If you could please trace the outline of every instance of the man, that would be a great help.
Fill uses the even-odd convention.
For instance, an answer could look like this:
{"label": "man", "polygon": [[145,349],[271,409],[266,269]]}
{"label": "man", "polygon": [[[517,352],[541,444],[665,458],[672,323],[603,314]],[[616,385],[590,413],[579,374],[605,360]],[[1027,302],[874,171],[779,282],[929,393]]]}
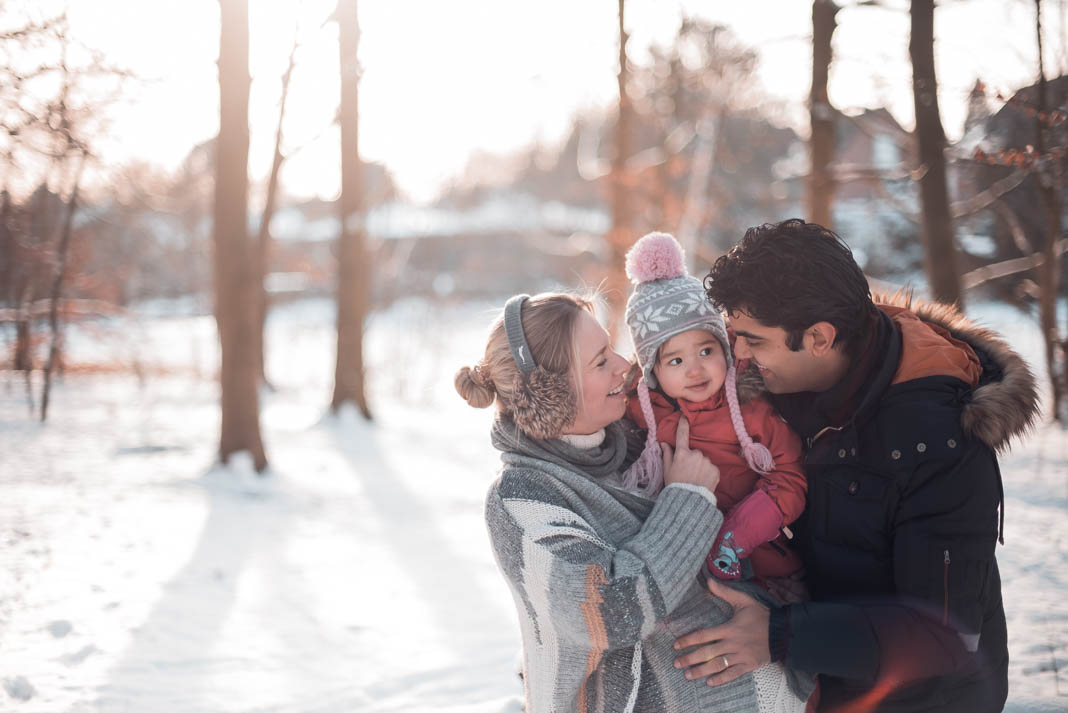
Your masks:
{"label": "man", "polygon": [[1003,494],[996,452],[1029,427],[1037,413],[1035,382],[1026,365],[998,336],[973,326],[950,307],[874,304],[865,278],[846,245],[830,230],[797,219],[749,229],[741,243],[715,263],[705,281],[709,299],[727,311],[736,339],[736,356],[758,371],[776,408],[804,442],[808,497],[805,513],[793,529],[794,543],[805,561],[810,600],[770,611],[746,595],[710,581],[709,589],[734,605],[734,618],[721,626],[692,633],[678,640],[679,664],[711,685],[727,682],[769,661],[783,661],[793,669],[819,675],[820,711],[1001,711],[1007,695],[1006,625],[995,553]]}

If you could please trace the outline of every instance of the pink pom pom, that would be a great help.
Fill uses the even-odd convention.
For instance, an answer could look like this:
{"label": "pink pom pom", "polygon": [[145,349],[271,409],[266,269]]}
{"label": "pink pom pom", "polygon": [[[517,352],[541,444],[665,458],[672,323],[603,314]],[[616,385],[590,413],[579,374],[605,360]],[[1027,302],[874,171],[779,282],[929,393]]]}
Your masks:
{"label": "pink pom pom", "polygon": [[626,258],[626,274],[636,284],[654,280],[681,277],[685,275],[684,258],[682,249],[674,237],[666,233],[654,232],[642,237],[628,252]]}

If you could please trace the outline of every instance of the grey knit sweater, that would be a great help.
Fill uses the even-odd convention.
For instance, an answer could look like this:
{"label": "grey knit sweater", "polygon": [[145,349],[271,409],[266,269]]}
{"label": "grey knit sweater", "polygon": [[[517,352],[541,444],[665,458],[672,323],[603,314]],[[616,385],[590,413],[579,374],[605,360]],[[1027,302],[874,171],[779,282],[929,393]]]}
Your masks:
{"label": "grey knit sweater", "polygon": [[[719,688],[684,678],[684,671],[674,668],[674,641],[681,635],[726,621],[730,606],[709,594],[698,572],[723,520],[708,489],[682,485],[669,485],[654,501],[614,486],[626,458],[627,436],[621,423],[611,424],[601,445],[584,451],[559,440],[535,441],[526,437],[508,420],[498,420],[493,427],[493,444],[502,451],[503,470],[487,495],[486,519],[496,559],[511,588],[518,611],[524,647],[524,670],[528,713],[568,712],[651,713],[802,711],[813,684],[772,663]],[[767,594],[742,583],[740,587],[767,601]]]}

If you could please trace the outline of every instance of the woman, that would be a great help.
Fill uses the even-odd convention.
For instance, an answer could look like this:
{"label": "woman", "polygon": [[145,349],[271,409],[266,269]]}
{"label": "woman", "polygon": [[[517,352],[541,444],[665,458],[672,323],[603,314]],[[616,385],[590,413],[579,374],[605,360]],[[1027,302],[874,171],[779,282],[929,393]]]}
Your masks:
{"label": "woman", "polygon": [[[688,449],[688,428],[683,421],[675,449],[665,448],[665,488],[654,501],[623,488],[621,475],[640,449],[642,436],[621,420],[625,408],[624,379],[630,365],[611,349],[608,335],[594,318],[590,302],[564,293],[513,297],[492,328],[483,360],[475,368],[462,367],[454,379],[457,390],[473,407],[499,406],[491,437],[502,454],[503,468],[487,497],[486,518],[497,561],[513,592],[522,630],[527,711],[625,711],[801,711],[812,686],[773,664],[719,686],[707,686],[704,675],[675,663],[674,641],[681,635],[726,621],[731,607],[707,592],[698,573],[723,521],[713,494],[719,471],[702,455]],[[729,668],[730,660],[710,662],[700,670]],[[767,596],[752,588],[747,590],[767,602]]]}

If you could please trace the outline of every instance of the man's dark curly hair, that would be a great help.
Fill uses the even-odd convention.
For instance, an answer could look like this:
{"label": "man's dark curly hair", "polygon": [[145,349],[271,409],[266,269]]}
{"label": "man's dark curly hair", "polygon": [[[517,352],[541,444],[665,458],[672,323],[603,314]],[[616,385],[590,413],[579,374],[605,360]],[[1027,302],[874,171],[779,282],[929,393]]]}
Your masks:
{"label": "man's dark curly hair", "polygon": [[795,352],[801,348],[804,331],[816,322],[827,321],[837,329],[835,344],[842,343],[847,352],[852,353],[861,337],[865,334],[875,309],[866,279],[848,247],[834,231],[796,218],[749,228],[738,245],[716,260],[704,282],[708,298],[721,308],[731,312],[740,311],[768,326],[783,328],[787,333],[786,345]]}

